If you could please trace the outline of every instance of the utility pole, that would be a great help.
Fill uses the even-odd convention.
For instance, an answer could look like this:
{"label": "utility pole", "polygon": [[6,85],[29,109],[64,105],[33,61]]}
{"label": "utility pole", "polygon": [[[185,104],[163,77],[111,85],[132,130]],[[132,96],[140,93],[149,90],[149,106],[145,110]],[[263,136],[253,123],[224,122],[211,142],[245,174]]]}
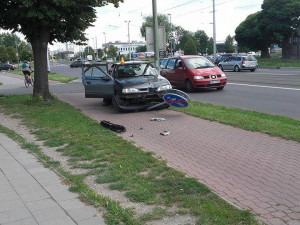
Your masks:
{"label": "utility pole", "polygon": [[128,38],[129,52],[129,61],[131,61],[131,51],[130,36],[130,22],[132,21],[126,21],[124,22],[128,23]]}
{"label": "utility pole", "polygon": [[[173,56],[173,43],[172,39],[170,40],[171,46],[170,44],[171,49],[171,53]],[[172,25],[171,18],[171,14],[166,14],[170,16],[170,21],[171,31],[171,35],[172,33]],[[173,36],[172,34],[171,39]]]}
{"label": "utility pole", "polygon": [[156,0],[152,0],[153,16],[153,31],[154,43],[155,59],[155,66],[158,71],[159,69],[159,58],[158,41],[158,28],[157,11],[157,7]]}
{"label": "utility pole", "polygon": [[103,32],[105,38],[104,51],[105,58],[107,58],[106,51],[106,34],[107,33]]}
{"label": "utility pole", "polygon": [[213,47],[214,61],[216,60],[216,26],[215,11],[215,0],[213,0]]}

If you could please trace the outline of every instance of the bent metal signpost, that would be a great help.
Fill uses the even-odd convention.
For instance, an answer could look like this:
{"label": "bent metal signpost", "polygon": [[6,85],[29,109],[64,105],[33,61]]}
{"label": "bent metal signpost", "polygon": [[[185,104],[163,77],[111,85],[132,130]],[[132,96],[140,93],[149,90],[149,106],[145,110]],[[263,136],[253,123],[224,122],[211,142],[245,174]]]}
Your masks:
{"label": "bent metal signpost", "polygon": [[164,101],[171,106],[175,107],[180,108],[188,107],[190,100],[189,96],[186,93],[179,90],[173,89],[172,89],[168,91],[168,93],[163,96]]}

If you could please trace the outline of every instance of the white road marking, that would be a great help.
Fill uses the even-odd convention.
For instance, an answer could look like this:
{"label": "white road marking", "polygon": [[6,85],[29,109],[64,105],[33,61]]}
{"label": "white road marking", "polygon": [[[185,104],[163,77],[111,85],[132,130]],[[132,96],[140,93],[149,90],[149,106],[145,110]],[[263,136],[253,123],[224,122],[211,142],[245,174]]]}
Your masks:
{"label": "white road marking", "polygon": [[291,90],[300,91],[300,89],[294,88],[277,87],[271,86],[254,85],[247,84],[235,83],[229,83],[227,84],[236,85],[242,86],[257,87],[267,88],[276,89]]}

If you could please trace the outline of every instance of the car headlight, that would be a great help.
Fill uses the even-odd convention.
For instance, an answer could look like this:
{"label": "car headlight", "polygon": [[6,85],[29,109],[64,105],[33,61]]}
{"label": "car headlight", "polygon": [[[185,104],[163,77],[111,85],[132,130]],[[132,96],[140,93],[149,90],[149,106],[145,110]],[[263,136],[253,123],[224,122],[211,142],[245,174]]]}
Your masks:
{"label": "car headlight", "polygon": [[172,86],[170,85],[162,85],[164,86],[160,86],[157,90],[158,91],[162,91],[172,89]]}
{"label": "car headlight", "polygon": [[204,77],[202,76],[194,76],[195,81],[196,80],[200,79],[204,79]]}
{"label": "car headlight", "polygon": [[227,76],[223,73],[222,72],[221,77],[225,77]]}
{"label": "car headlight", "polygon": [[138,89],[134,88],[128,88],[126,89],[122,89],[122,93],[126,94],[131,93],[137,93],[140,91]]}

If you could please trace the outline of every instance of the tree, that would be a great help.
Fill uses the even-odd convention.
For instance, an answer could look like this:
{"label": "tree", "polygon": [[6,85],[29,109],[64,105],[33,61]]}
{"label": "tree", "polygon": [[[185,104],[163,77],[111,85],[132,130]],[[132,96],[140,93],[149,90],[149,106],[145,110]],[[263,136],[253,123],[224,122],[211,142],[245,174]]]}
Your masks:
{"label": "tree", "polygon": [[104,50],[102,49],[97,49],[98,58],[101,59],[103,58],[104,54]]}
{"label": "tree", "polygon": [[261,50],[262,54],[261,55],[262,58],[268,58],[270,57],[268,49],[272,43],[272,39],[269,35],[265,35],[261,30],[260,22],[261,14],[264,12],[260,11],[258,12],[250,15],[236,28],[235,33],[236,33],[235,38],[238,43],[238,45],[239,49],[244,48],[251,49],[252,51],[256,51]]}
{"label": "tree", "polygon": [[233,53],[235,50],[233,44],[233,39],[229,34],[226,38],[225,42],[224,51],[228,53]]}
{"label": "tree", "polygon": [[118,7],[119,2],[124,0],[62,0],[56,1],[16,0],[1,0],[0,27],[3,29],[17,31],[25,35],[26,39],[31,43],[34,55],[34,60],[35,76],[33,94],[34,97],[41,95],[44,100],[52,99],[49,89],[47,66],[47,50],[48,44],[54,41],[63,42],[82,42],[87,40],[84,31],[95,21],[96,15],[95,7],[105,5],[109,3],[113,3],[115,7]]}
{"label": "tree", "polygon": [[3,33],[1,34],[0,35],[0,45],[3,45],[7,47],[11,47],[16,48],[16,46],[20,44],[21,42],[20,38],[17,35],[8,33]]}
{"label": "tree", "polygon": [[293,34],[295,34],[297,29],[300,27],[300,0],[264,0],[262,7],[262,12],[260,15],[260,21],[259,19],[260,26],[260,30],[262,34],[268,36],[272,41],[272,43],[276,43],[282,39],[284,44],[283,49],[283,58],[290,58],[291,54],[291,50],[293,43],[290,43],[289,40]]}
{"label": "tree", "polygon": [[[171,29],[172,26],[171,25],[169,22],[168,16],[164,14],[158,14],[157,17],[158,25],[160,26],[164,26],[167,34],[167,36],[169,36]],[[140,30],[142,37],[146,37],[146,27],[152,27],[153,25],[153,16],[148,16],[144,18],[145,21],[143,22],[141,27]]]}
{"label": "tree", "polygon": [[118,55],[118,48],[116,46],[112,45],[110,45],[107,52],[107,57],[110,58],[116,58]]}
{"label": "tree", "polygon": [[207,48],[209,49],[207,51],[208,55],[209,55],[213,54],[213,47],[214,43],[213,38],[209,38]]}
{"label": "tree", "polygon": [[24,41],[19,45],[18,49],[19,53],[19,60],[24,61],[31,61],[32,57],[33,59],[32,52],[31,46],[30,46],[26,43]]}
{"label": "tree", "polygon": [[15,62],[17,61],[17,57],[16,50],[15,48],[9,46],[9,47],[6,48],[8,60],[10,63]]}
{"label": "tree", "polygon": [[194,35],[196,42],[197,47],[197,51],[202,54],[206,54],[206,51],[207,47],[209,38],[208,37],[206,33],[204,32],[206,31],[201,30],[197,30]]}
{"label": "tree", "polygon": [[183,48],[185,55],[196,55],[197,53],[197,47],[195,41],[191,36],[187,36],[187,38],[186,42],[183,47]]}
{"label": "tree", "polygon": [[142,46],[138,46],[136,49],[137,54],[139,52],[146,52],[147,50],[146,45]]}
{"label": "tree", "polygon": [[8,60],[7,48],[3,45],[0,45],[0,54],[1,58],[0,62],[7,62]]}

